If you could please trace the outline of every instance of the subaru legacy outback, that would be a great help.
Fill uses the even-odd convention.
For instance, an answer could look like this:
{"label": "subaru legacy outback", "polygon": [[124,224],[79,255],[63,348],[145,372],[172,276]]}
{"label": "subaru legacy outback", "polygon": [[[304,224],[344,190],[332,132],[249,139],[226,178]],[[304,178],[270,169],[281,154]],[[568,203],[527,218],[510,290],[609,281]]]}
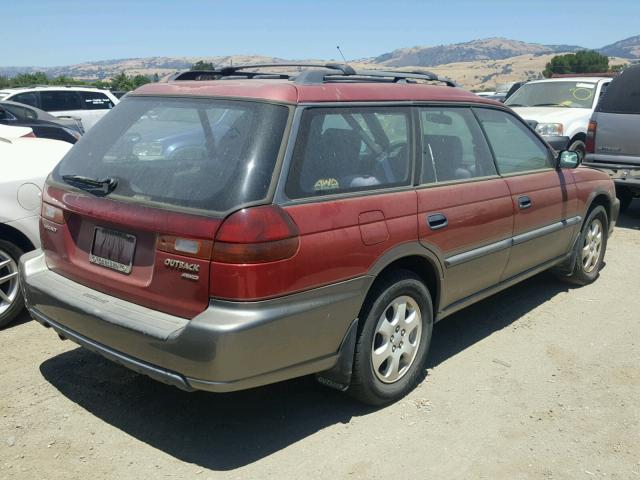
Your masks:
{"label": "subaru legacy outback", "polygon": [[167,82],[145,85],[124,99],[68,153],[48,179],[43,196],[41,220],[42,248],[21,258],[20,271],[27,305],[33,317],[62,336],[136,371],[185,390],[234,391],[314,373],[324,384],[347,391],[364,402],[380,405],[399,399],[417,384],[424,370],[434,322],[550,267],[567,280],[583,285],[596,280],[619,209],[611,179],[602,172],[579,166],[576,152],[555,152],[527,124],[506,107],[464,91],[428,73],[357,71],[346,65],[305,66],[292,75],[254,66],[181,74]]}

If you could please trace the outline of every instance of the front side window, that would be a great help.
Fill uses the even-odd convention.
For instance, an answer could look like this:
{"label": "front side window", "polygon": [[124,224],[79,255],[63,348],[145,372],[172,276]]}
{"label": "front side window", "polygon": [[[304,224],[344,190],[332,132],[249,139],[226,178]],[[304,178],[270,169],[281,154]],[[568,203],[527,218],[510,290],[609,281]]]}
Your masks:
{"label": "front side window", "polygon": [[110,109],[114,106],[112,102],[105,94],[100,92],[80,91],[78,93],[82,99],[85,109],[92,110],[99,110]]}
{"label": "front side window", "polygon": [[64,111],[79,110],[83,109],[80,97],[76,92],[70,91],[40,91],[41,103],[41,108],[46,111],[51,112]]}
{"label": "front side window", "polygon": [[423,147],[422,158],[422,183],[442,182],[494,175],[496,171],[491,154],[483,134],[471,110],[467,108],[444,108],[434,107],[421,109],[420,115]]}
{"label": "front side window", "polygon": [[308,109],[303,113],[299,133],[285,190],[290,199],[409,185],[411,180],[410,129],[410,113],[408,108],[380,107],[360,108],[326,108]]}
{"label": "front side window", "polygon": [[552,81],[548,82],[530,83],[523,85],[504,103],[511,107],[554,107],[577,108],[591,108],[594,104],[595,95],[598,83],[585,81]]}
{"label": "front side window", "polygon": [[554,167],[547,148],[525,125],[514,116],[506,112],[491,109],[477,108],[475,111],[486,134],[488,140],[493,150],[499,173],[507,174],[537,170]]}

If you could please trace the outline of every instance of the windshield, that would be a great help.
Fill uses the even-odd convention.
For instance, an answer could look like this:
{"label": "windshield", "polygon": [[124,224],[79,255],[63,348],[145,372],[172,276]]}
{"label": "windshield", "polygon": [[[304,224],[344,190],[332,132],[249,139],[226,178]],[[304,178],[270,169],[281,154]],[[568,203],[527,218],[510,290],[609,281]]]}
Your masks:
{"label": "windshield", "polygon": [[593,82],[569,81],[530,83],[524,85],[513,94],[504,104],[513,107],[525,107],[554,106],[572,108],[590,108],[593,106],[597,84]]}
{"label": "windshield", "polygon": [[89,131],[63,159],[53,173],[53,180],[66,184],[64,177],[81,177],[98,180],[106,178],[115,179],[117,186],[110,192],[109,197],[218,212],[224,212],[243,204],[265,199],[270,186],[289,111],[287,107],[257,102],[208,99],[182,99],[155,97],[128,97],[117,106],[94,128]]}

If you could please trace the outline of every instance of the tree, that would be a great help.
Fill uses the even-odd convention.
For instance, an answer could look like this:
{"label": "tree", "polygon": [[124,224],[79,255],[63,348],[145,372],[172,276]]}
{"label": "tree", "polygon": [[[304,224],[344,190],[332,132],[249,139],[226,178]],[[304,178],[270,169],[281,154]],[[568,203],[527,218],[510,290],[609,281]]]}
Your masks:
{"label": "tree", "polygon": [[609,68],[609,58],[593,50],[580,51],[574,54],[569,54],[554,56],[543,71],[543,75],[548,78],[555,74],[587,73],[606,72]]}
{"label": "tree", "polygon": [[204,62],[203,60],[199,60],[199,61],[192,65],[190,70],[215,70],[213,63],[209,62]]}

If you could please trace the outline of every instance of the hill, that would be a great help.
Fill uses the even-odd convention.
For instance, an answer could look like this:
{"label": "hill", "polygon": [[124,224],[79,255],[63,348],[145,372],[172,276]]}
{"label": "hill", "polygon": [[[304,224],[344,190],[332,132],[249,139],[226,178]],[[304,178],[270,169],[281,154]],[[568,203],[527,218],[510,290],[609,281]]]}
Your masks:
{"label": "hill", "polygon": [[429,47],[423,46],[398,49],[370,59],[371,63],[392,67],[419,66],[432,66],[452,63],[488,60],[499,60],[524,55],[539,55],[562,52],[580,51],[582,47],[566,45],[545,45],[501,38],[489,38],[469,42]]}
{"label": "hill", "polygon": [[601,48],[600,53],[610,56],[615,56],[632,59],[640,59],[640,34],[614,43]]}

